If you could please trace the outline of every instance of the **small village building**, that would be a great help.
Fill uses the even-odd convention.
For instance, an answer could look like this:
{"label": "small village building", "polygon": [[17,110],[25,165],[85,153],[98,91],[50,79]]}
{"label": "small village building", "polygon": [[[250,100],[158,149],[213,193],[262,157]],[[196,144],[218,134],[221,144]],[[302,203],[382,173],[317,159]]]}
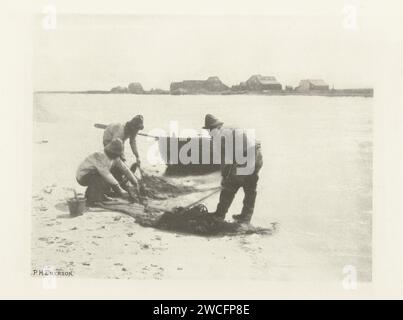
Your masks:
{"label": "small village building", "polygon": [[205,82],[205,87],[208,91],[217,92],[224,91],[229,89],[229,87],[222,82],[217,76],[211,76],[213,77],[209,77]]}
{"label": "small village building", "polygon": [[304,79],[306,80],[301,80],[299,86],[297,87],[297,91],[301,92],[318,91],[327,91],[329,90],[329,86],[324,80],[320,79]]}
{"label": "small village building", "polygon": [[209,78],[205,80],[186,80],[179,82],[175,82],[171,83],[170,88],[171,93],[174,94],[200,93],[219,92],[225,91],[230,88],[224,84],[219,78],[214,76]]}
{"label": "small village building", "polygon": [[128,91],[129,90],[125,87],[118,86],[113,88],[109,91],[112,93],[127,93]]}
{"label": "small village building", "polygon": [[241,83],[240,86],[243,87],[245,86],[247,90],[254,91],[276,90],[282,90],[282,85],[277,81],[275,77],[271,76],[253,75],[244,83]]}

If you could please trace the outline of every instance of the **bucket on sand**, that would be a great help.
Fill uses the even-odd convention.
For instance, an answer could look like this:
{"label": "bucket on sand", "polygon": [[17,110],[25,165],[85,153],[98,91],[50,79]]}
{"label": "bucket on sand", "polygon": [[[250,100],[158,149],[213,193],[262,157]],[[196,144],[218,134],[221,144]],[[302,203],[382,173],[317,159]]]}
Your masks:
{"label": "bucket on sand", "polygon": [[74,190],[74,197],[67,200],[67,203],[69,210],[71,216],[79,216],[83,214],[85,212],[86,208],[86,198],[82,195],[77,195],[77,194]]}

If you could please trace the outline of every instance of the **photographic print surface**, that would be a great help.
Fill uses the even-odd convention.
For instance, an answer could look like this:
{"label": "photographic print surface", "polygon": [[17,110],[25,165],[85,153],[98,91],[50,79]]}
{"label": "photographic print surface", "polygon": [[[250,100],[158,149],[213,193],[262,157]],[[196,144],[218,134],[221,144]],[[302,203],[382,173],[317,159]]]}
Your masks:
{"label": "photographic print surface", "polygon": [[[348,274],[363,282],[372,282],[372,169],[373,89],[371,39],[357,33],[351,20],[314,16],[188,16],[60,15],[53,17],[51,11],[36,18],[34,44],[33,179],[31,261],[33,276],[123,279],[263,280],[280,281],[341,281]],[[253,133],[253,172],[246,175],[236,175],[237,163],[212,163],[208,153],[205,164],[200,160],[206,149],[213,151],[214,129],[237,135],[235,128]],[[219,148],[225,153],[228,149],[225,144]],[[192,149],[190,140],[198,142]],[[208,148],[201,147],[206,139]]]}

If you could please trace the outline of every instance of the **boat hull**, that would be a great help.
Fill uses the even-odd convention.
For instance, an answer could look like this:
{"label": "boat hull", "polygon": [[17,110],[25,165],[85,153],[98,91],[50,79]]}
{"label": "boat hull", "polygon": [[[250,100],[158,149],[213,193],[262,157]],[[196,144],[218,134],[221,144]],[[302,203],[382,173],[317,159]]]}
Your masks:
{"label": "boat hull", "polygon": [[[159,139],[159,147],[162,158],[166,165],[167,165],[166,174],[179,175],[205,174],[221,170],[220,169],[220,164],[213,164],[213,147],[211,139],[206,137],[188,138],[165,137]],[[184,164],[180,155],[185,155],[186,160]],[[197,150],[197,154],[195,155],[191,153]],[[191,143],[194,147],[190,147]]]}

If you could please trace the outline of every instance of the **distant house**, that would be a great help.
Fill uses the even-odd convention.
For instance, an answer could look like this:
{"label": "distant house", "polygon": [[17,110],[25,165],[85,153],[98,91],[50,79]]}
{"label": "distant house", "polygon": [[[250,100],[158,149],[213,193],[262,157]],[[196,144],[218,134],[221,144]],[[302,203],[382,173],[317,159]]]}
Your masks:
{"label": "distant house", "polygon": [[232,91],[243,92],[247,90],[247,88],[245,82],[242,82],[238,85],[232,85],[231,88]]}
{"label": "distant house", "polygon": [[318,91],[327,91],[329,90],[329,86],[324,80],[320,79],[304,79],[306,80],[301,80],[299,85],[296,89],[301,92]]}
{"label": "distant house", "polygon": [[211,76],[213,77],[209,77],[205,82],[205,87],[208,91],[217,92],[224,91],[229,89],[229,87],[222,82],[217,76]]}
{"label": "distant house", "polygon": [[116,87],[115,87],[110,90],[112,94],[113,93],[127,93],[128,91],[129,90],[125,87],[118,86]]}
{"label": "distant house", "polygon": [[220,92],[225,91],[229,89],[218,77],[214,76],[215,77],[210,77],[206,80],[186,80],[179,82],[175,82],[171,83],[170,88],[171,94],[186,94],[199,93]]}
{"label": "distant house", "polygon": [[135,83],[130,83],[128,87],[128,92],[134,94],[144,94],[145,92],[141,84],[137,82],[133,82]]}
{"label": "distant house", "polygon": [[248,90],[254,91],[275,90],[282,90],[282,85],[277,81],[275,77],[271,76],[253,75],[244,83],[240,83],[240,87],[244,87]]}
{"label": "distant house", "polygon": [[169,91],[168,90],[164,90],[159,88],[153,88],[149,91],[151,95],[152,94],[169,94]]}

